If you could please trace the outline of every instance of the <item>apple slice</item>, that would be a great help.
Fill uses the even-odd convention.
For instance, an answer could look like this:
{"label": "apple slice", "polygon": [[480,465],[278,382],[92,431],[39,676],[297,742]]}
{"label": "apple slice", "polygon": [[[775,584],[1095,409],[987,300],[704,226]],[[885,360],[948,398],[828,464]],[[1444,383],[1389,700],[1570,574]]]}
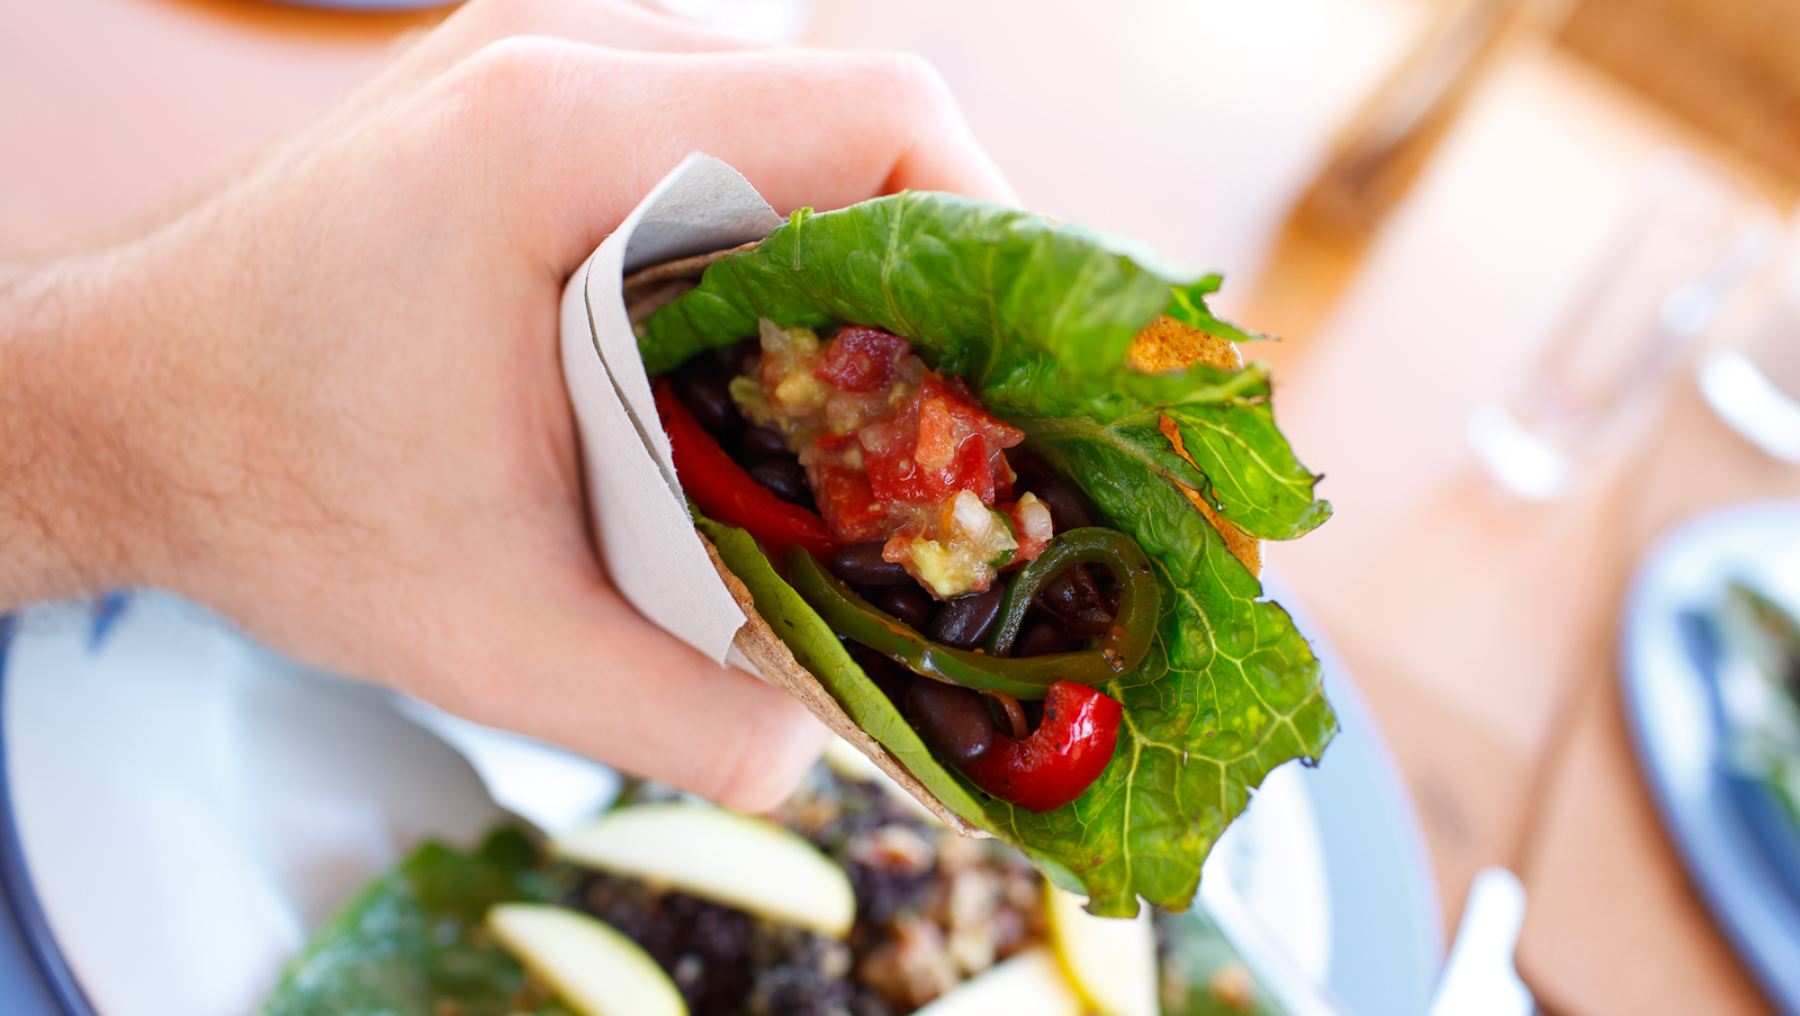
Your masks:
{"label": "apple slice", "polygon": [[637,879],[722,904],[771,920],[840,938],[848,933],[855,919],[855,898],[849,879],[842,868],[798,834],[772,822],[701,804],[670,803],[626,806],[551,842],[552,853],[573,863]]}
{"label": "apple slice", "polygon": [[584,1016],[688,1016],[685,1002],[669,976],[641,947],[609,925],[580,911],[547,904],[507,903],[493,906],[487,913],[487,924],[498,940],[526,968],[549,985],[558,998]]}
{"label": "apple slice", "polygon": [[1045,911],[1052,948],[1074,987],[1089,1007],[1104,1016],[1160,1016],[1155,935],[1148,906],[1143,906],[1135,919],[1098,918],[1084,910],[1085,899],[1046,882]]}
{"label": "apple slice", "polygon": [[915,1012],[913,1016],[992,1016],[997,1013],[1013,1013],[1032,1016],[1082,1016],[1085,1010],[1081,998],[1076,994],[1056,960],[1048,949],[1039,947],[1018,954],[992,967],[941,996]]}

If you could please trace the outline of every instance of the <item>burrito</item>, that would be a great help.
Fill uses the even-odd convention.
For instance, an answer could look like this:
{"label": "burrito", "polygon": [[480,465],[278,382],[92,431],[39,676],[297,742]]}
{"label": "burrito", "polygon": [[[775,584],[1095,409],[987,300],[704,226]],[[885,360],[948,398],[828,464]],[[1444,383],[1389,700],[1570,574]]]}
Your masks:
{"label": "burrito", "polygon": [[1039,215],[947,194],[906,192],[827,212],[800,211],[756,244],[649,268],[626,279],[626,300],[680,484],[715,564],[749,619],[735,646],[766,679],[790,691],[954,828],[1010,842],[1099,915],[1133,915],[1140,900],[1177,910],[1192,902],[1207,852],[1271,768],[1296,758],[1315,763],[1336,729],[1315,656],[1282,607],[1262,597],[1259,540],[1296,538],[1324,522],[1331,509],[1275,424],[1268,370],[1242,360],[1236,344],[1257,338],[1214,315],[1207,302],[1222,280],[1176,268],[1137,245]]}

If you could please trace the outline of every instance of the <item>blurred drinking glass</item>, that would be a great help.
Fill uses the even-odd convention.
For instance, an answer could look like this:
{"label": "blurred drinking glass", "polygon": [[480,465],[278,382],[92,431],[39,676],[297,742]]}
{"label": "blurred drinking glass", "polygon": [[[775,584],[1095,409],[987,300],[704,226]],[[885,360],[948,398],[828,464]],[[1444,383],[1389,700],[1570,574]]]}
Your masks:
{"label": "blurred drinking glass", "polygon": [[1741,327],[1730,329],[1702,361],[1698,371],[1699,388],[1709,405],[1727,423],[1758,448],[1783,461],[1800,465],[1800,215],[1791,228],[1784,265],[1771,276],[1767,297]]}
{"label": "blurred drinking glass", "polygon": [[1645,397],[1662,387],[1696,341],[1743,291],[1772,245],[1774,226],[1757,218],[1733,190],[1683,157],[1667,156],[1652,164],[1529,375],[1508,397],[1477,409],[1468,422],[1467,438],[1476,456],[1500,486],[1526,501],[1552,501],[1567,494],[1582,460],[1626,439],[1631,418],[1654,401]]}

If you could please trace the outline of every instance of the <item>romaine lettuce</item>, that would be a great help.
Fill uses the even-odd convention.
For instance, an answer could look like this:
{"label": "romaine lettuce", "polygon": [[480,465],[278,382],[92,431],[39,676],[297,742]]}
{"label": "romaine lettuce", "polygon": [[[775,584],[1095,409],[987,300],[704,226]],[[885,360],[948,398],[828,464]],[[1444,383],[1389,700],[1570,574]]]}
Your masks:
{"label": "romaine lettuce", "polygon": [[[824,213],[798,212],[754,249],[711,264],[696,287],[653,313],[640,327],[640,350],[651,373],[667,372],[697,352],[754,336],[759,318],[787,325],[873,324],[904,336],[939,370],[965,378],[990,410],[1026,431],[1029,445],[1090,496],[1111,524],[1133,536],[1156,564],[1166,604],[1158,642],[1141,666],[1105,687],[1126,709],[1114,764],[1079,800],[1053,812],[1034,815],[987,796],[930,757],[918,737],[748,539],[716,524],[702,523],[763,614],[853,717],[956,810],[1022,848],[1064,885],[1086,893],[1096,914],[1131,915],[1140,897],[1173,910],[1190,905],[1206,853],[1270,769],[1292,758],[1317,759],[1336,727],[1320,689],[1318,662],[1284,610],[1262,598],[1261,586],[1177,484],[1199,491],[1222,516],[1252,536],[1280,540],[1302,535],[1329,517],[1329,505],[1313,496],[1317,477],[1302,466],[1273,422],[1267,371],[1256,363],[1235,371],[1199,365],[1159,375],[1129,368],[1126,351],[1141,328],[1164,314],[1225,339],[1252,337],[1215,317],[1205,303],[1220,279],[1181,272],[1132,245],[1036,215],[949,195],[909,192]],[[1173,423],[1192,462],[1178,454],[1159,425]]]}

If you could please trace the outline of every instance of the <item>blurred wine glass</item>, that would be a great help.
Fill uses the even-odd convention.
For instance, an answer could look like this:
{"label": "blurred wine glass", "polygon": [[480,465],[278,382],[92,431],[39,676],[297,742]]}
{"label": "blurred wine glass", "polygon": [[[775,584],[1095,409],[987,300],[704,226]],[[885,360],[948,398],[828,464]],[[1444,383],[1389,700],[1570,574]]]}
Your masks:
{"label": "blurred wine glass", "polygon": [[1784,462],[1800,464],[1800,212],[1790,226],[1784,262],[1771,275],[1764,297],[1748,320],[1721,336],[1720,343],[1703,358],[1696,377],[1703,397],[1718,416],[1756,447]]}
{"label": "blurred wine glass", "polygon": [[1507,396],[1478,408],[1467,423],[1467,439],[1477,459],[1503,489],[1527,501],[1553,501],[1568,493],[1583,461],[1631,436],[1627,424],[1646,407],[1701,337],[1740,298],[1773,247],[1775,226],[1742,203],[1735,190],[1687,158],[1671,155],[1658,160],[1647,171],[1560,323],[1526,377]]}

